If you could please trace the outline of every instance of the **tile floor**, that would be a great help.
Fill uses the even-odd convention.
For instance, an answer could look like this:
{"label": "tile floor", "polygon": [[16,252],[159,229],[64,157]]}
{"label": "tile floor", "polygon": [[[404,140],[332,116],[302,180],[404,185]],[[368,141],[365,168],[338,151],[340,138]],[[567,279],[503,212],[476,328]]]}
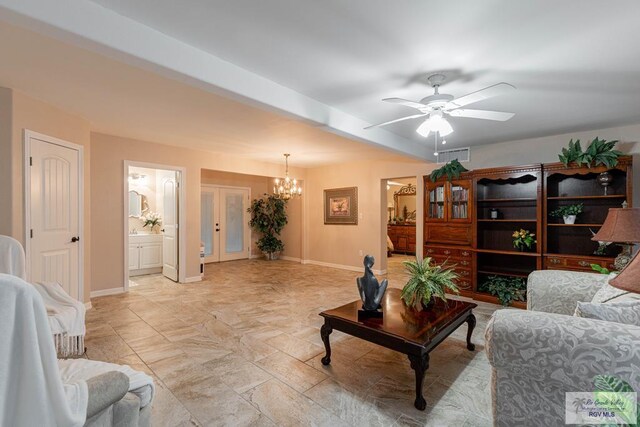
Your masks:
{"label": "tile floor", "polygon": [[[475,353],[465,349],[465,324],[431,353],[431,365],[425,380],[425,396],[429,406],[422,412],[414,409],[414,375],[405,356],[335,331],[332,335],[332,366],[326,367],[319,362],[324,353],[319,331],[322,321],[318,312],[358,299],[355,278],[359,273],[283,261],[247,260],[208,265],[204,282],[177,285],[158,275],[134,278],[138,285],[125,294],[92,299],[93,308],[87,314],[87,344],[89,358],[131,365],[152,375],[158,387],[153,409],[153,426],[226,425],[235,426],[262,425],[391,426],[416,425],[451,426],[491,426],[490,375],[483,344],[483,333],[486,323],[496,306],[481,303],[476,312],[478,323],[474,333]],[[401,262],[408,257],[395,256],[389,259],[389,286],[400,287],[404,284]]]}

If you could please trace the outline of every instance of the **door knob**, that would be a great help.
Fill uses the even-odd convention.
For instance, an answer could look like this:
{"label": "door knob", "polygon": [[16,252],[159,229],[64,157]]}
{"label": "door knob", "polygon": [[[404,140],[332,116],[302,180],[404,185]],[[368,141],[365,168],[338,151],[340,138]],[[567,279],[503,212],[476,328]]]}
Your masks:
{"label": "door knob", "polygon": [[78,235],[77,237],[75,236],[71,238],[71,242],[74,243],[79,241],[80,239],[80,238]]}
{"label": "door knob", "polygon": [[164,232],[165,232],[165,229],[164,228],[159,231]]}

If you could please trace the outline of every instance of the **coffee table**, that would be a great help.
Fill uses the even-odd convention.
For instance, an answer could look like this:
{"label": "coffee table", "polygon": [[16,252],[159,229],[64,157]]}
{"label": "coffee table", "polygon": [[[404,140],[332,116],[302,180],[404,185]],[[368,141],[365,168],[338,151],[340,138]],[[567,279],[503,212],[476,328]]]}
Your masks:
{"label": "coffee table", "polygon": [[427,407],[422,393],[424,376],[429,366],[429,353],[454,331],[464,323],[468,324],[466,346],[469,351],[475,351],[475,346],[470,341],[476,321],[472,311],[478,304],[449,299],[445,302],[439,299],[427,310],[417,311],[406,306],[400,297],[401,289],[392,288],[387,290],[382,303],[383,317],[358,320],[358,311],[363,304],[360,300],[320,313],[324,320],[324,324],[321,328],[321,336],[327,353],[321,362],[325,365],[331,364],[331,351],[329,336],[334,329],[407,355],[416,378],[416,396],[414,404],[417,409],[423,410]]}

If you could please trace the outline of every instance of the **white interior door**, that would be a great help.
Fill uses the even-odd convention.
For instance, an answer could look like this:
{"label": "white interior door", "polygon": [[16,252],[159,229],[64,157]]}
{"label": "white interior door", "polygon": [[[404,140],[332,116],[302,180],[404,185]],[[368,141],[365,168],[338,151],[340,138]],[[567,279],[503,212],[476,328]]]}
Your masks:
{"label": "white interior door", "polygon": [[220,228],[219,232],[220,236],[220,261],[227,261],[249,258],[250,248],[250,233],[248,229],[248,225],[249,219],[247,211],[250,196],[248,189],[220,188]]}
{"label": "white interior door", "polygon": [[219,241],[220,237],[220,228],[219,189],[211,187],[202,187],[201,198],[201,240],[204,244],[205,255],[204,262],[208,263],[220,261]]}
{"label": "white interior door", "polygon": [[203,186],[201,196],[201,239],[205,247],[205,263],[243,259],[249,258],[250,252],[251,233],[248,225],[249,215],[246,211],[249,206],[250,196],[250,189],[227,187]]}
{"label": "white interior door", "polygon": [[30,180],[29,219],[30,250],[28,264],[28,277],[31,282],[58,282],[70,296],[76,299],[82,298],[80,270],[80,193],[82,189],[80,183],[80,154],[77,150],[29,136],[30,158],[29,182]]}
{"label": "white interior door", "polygon": [[175,172],[175,177],[165,179],[162,183],[163,205],[162,225],[164,230],[163,235],[162,253],[163,275],[174,281],[178,281],[178,190],[179,192],[177,176],[179,172]]}

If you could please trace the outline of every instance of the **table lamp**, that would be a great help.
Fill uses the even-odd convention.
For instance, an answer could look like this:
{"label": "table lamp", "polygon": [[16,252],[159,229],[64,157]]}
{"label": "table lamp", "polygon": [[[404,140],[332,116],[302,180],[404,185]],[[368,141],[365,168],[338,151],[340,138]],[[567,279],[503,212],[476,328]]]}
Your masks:
{"label": "table lamp", "polygon": [[591,240],[596,241],[617,243],[623,248],[621,253],[615,259],[614,266],[618,271],[622,271],[631,261],[633,255],[632,250],[634,243],[640,243],[640,208],[610,208],[604,223],[598,232],[593,236]]}

